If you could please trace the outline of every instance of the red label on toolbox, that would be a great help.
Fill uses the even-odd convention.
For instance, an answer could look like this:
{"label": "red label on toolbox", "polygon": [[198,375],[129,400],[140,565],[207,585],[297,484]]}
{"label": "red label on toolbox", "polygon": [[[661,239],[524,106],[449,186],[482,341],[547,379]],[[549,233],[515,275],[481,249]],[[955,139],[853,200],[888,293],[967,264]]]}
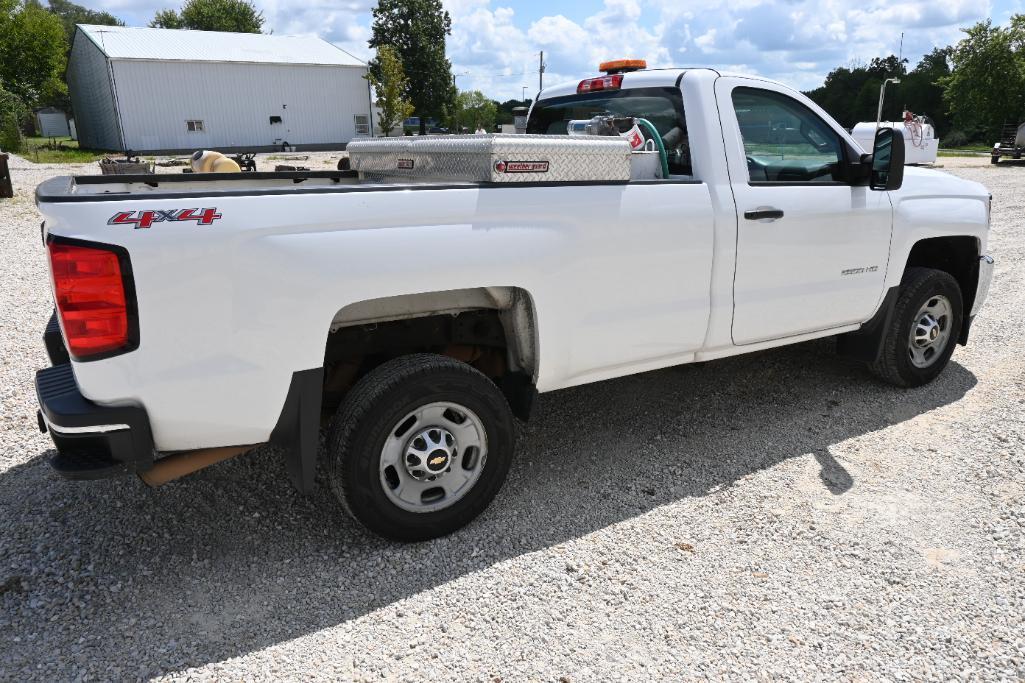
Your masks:
{"label": "red label on toolbox", "polygon": [[397,168],[403,170],[412,170],[414,167],[414,160],[410,159],[397,159]]}

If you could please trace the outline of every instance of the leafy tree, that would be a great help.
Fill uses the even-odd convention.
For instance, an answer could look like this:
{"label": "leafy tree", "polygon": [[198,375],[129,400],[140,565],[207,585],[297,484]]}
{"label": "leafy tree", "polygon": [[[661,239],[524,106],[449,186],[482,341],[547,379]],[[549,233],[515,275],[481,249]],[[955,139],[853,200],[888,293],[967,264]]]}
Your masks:
{"label": "leafy tree", "polygon": [[494,130],[498,108],[496,103],[488,98],[478,90],[460,92],[457,97],[455,105],[456,120],[460,129],[465,128],[472,132],[481,129],[490,132]]}
{"label": "leafy tree", "polygon": [[[451,64],[445,56],[445,39],[451,32],[451,17],[443,8],[441,0],[380,0],[373,12],[372,34],[369,44],[373,49],[388,45],[396,51],[407,74],[411,76],[406,87],[405,96],[413,105],[421,120],[421,132],[425,132],[427,117],[442,117],[454,100],[455,90],[451,73]],[[370,63],[371,73],[380,79],[382,67],[379,58]]]}
{"label": "leafy tree", "polygon": [[20,151],[23,142],[21,128],[28,116],[28,110],[24,103],[15,95],[7,91],[0,84],[0,149],[5,151],[16,152]]}
{"label": "leafy tree", "polygon": [[877,115],[879,94],[884,78],[899,77],[902,83],[887,86],[883,112],[884,120],[899,120],[905,108],[910,108],[917,114],[928,114],[936,125],[937,135],[942,136],[949,128],[949,122],[942,99],[942,86],[937,81],[950,72],[945,58],[950,48],[938,48],[929,54],[911,71],[907,71],[906,62],[893,55],[883,58],[875,58],[867,65],[852,65],[835,69],[828,74],[822,87],[806,93],[843,125],[849,128],[862,121],[874,121]]}
{"label": "leafy tree", "polygon": [[36,104],[44,91],[56,88],[54,81],[61,81],[66,63],[67,44],[65,34],[60,19],[43,8],[37,0],[26,0],[18,6],[11,0],[0,0],[0,82],[6,90],[14,94],[22,101],[30,105]]}
{"label": "leafy tree", "polygon": [[970,137],[994,138],[1005,123],[1019,123],[1025,110],[1025,15],[1012,15],[1009,27],[994,27],[990,19],[963,30],[965,36],[952,50],[949,57],[952,67],[950,75],[940,79],[944,92],[944,98],[956,126]]}
{"label": "leafy tree", "polygon": [[246,33],[261,33],[265,18],[249,0],[187,0],[179,12],[169,9],[158,11],[149,25],[157,28],[184,29]]}
{"label": "leafy tree", "polygon": [[924,55],[918,65],[902,79],[895,100],[899,99],[904,108],[909,108],[917,114],[926,114],[932,119],[938,136],[942,138],[949,134],[951,127],[946,105],[943,100],[943,88],[940,81],[951,73],[948,60],[952,47],[935,48],[928,54]]}
{"label": "leafy tree", "polygon": [[124,21],[105,11],[95,11],[76,4],[68,0],[49,0],[49,11],[60,19],[63,26],[68,44],[72,42],[77,24],[124,26]]}
{"label": "leafy tree", "polygon": [[512,124],[514,120],[513,110],[518,107],[530,107],[532,100],[527,99],[525,100],[510,100],[500,103],[496,102],[498,111],[496,123],[501,124]]}
{"label": "leafy tree", "polygon": [[404,72],[402,63],[396,51],[388,45],[383,45],[377,49],[377,60],[380,66],[377,76],[371,71],[367,77],[373,86],[377,95],[376,102],[381,111],[378,123],[383,133],[387,135],[413,113],[415,107],[403,96],[408,87],[408,80]]}

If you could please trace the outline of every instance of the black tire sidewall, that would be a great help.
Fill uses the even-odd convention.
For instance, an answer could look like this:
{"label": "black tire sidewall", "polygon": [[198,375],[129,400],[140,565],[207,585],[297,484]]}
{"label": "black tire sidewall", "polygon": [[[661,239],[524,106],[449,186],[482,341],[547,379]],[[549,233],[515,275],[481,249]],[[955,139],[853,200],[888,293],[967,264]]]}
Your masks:
{"label": "black tire sidewall", "polygon": [[[461,368],[439,368],[429,372],[415,373],[378,394],[372,404],[365,406],[361,416],[351,428],[334,430],[330,446],[334,469],[347,507],[357,520],[374,532],[394,540],[417,541],[448,534],[467,524],[485,509],[501,488],[511,463],[513,449],[514,425],[505,398],[492,382],[478,373],[472,374]],[[452,505],[434,512],[416,513],[401,509],[388,498],[381,483],[379,465],[382,448],[388,436],[401,420],[418,407],[436,402],[453,402],[473,411],[482,422],[487,438],[487,455],[483,469],[477,481],[465,496]]]}
{"label": "black tire sidewall", "polygon": [[[896,354],[896,368],[906,386],[921,386],[931,381],[943,371],[955,349],[962,325],[963,315],[963,306],[960,288],[952,276],[942,271],[930,270],[923,273],[920,278],[905,284],[909,286],[898,302],[893,331],[895,336],[893,350]],[[913,326],[917,323],[916,316],[923,305],[931,298],[940,294],[947,298],[951,305],[952,311],[951,331],[946,346],[938,358],[927,367],[921,368],[914,365],[908,356],[907,347]]]}

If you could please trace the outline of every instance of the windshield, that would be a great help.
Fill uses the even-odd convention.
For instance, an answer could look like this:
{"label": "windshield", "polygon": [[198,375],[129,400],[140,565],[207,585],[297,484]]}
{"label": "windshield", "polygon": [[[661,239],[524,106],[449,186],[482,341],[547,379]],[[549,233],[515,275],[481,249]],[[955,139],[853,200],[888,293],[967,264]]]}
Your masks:
{"label": "windshield", "polygon": [[681,94],[677,88],[642,88],[581,94],[541,100],[531,110],[526,133],[546,135],[568,135],[567,124],[572,120],[585,120],[601,115],[644,118],[651,122],[659,132],[667,152],[670,173],[674,175],[691,175],[692,171]]}

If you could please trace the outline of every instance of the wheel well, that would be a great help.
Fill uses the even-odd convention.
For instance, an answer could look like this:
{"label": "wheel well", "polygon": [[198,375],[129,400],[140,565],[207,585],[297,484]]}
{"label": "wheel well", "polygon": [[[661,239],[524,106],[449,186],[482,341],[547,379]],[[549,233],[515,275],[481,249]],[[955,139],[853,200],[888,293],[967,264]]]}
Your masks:
{"label": "wheel well", "polygon": [[927,267],[945,271],[954,277],[958,283],[962,294],[965,323],[973,306],[978,278],[979,242],[977,238],[969,236],[952,236],[926,239],[916,243],[910,252],[906,267]]}
{"label": "wheel well", "polygon": [[333,414],[349,390],[361,377],[388,360],[412,353],[426,352],[446,355],[469,364],[493,380],[506,395],[514,414],[526,421],[536,392],[536,335],[532,300],[524,290],[513,287],[488,287],[397,296],[358,302],[338,311],[332,321],[325,348],[322,410],[325,417]]}

